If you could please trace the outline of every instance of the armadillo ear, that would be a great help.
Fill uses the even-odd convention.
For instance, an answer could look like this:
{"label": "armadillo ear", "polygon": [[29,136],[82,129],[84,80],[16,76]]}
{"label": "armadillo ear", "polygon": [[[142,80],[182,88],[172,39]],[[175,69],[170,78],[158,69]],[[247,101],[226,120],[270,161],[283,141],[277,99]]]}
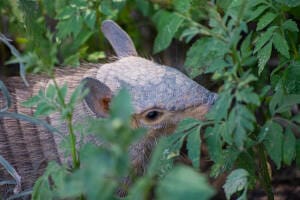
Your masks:
{"label": "armadillo ear", "polygon": [[102,24],[101,29],[104,34],[104,35],[108,41],[109,41],[118,57],[137,56],[137,53],[133,43],[131,39],[125,31],[113,21],[111,20],[106,20],[102,22]]}
{"label": "armadillo ear", "polygon": [[88,89],[90,91],[89,92],[84,99],[84,100],[86,104],[89,108],[96,116],[97,117],[107,117],[108,115],[109,109],[109,105],[112,97],[112,93],[109,87],[100,81],[96,79],[88,77],[82,80],[82,81],[84,85],[84,89]]}

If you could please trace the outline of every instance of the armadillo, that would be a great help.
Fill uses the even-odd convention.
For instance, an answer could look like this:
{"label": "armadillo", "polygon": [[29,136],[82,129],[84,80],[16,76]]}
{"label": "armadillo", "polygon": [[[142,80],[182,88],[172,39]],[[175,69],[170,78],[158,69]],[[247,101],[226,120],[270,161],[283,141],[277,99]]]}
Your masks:
{"label": "armadillo", "polygon": [[[75,111],[78,118],[90,115],[97,117],[107,117],[110,99],[122,88],[126,88],[131,95],[133,108],[132,121],[133,127],[145,127],[149,130],[140,141],[132,144],[128,153],[131,159],[132,166],[136,169],[136,174],[143,174],[147,160],[158,138],[163,135],[171,134],[175,129],[178,122],[185,118],[190,117],[202,120],[209,109],[216,99],[218,95],[209,91],[174,68],[158,64],[152,61],[139,57],[131,39],[117,24],[109,20],[102,22],[102,31],[114,49],[118,59],[113,62],[105,64],[85,64],[87,67],[60,70],[56,69],[56,78],[58,83],[67,82],[69,88],[74,89],[80,82],[84,81],[85,85],[90,91]],[[55,135],[34,124],[5,117],[0,120],[0,154],[13,165],[22,178],[22,189],[31,188],[34,182],[42,173],[47,163],[52,160],[60,162],[65,162],[58,149],[58,141]],[[31,86],[25,89],[20,77],[11,77],[3,80],[11,93],[14,104],[10,109],[10,111],[33,115],[34,109],[21,107],[21,102],[36,94],[40,88],[45,88],[49,80],[39,75],[31,75],[28,79]],[[55,116],[51,115],[46,118],[47,123],[57,126],[58,121]],[[9,178],[5,171],[0,169],[0,180]]]}

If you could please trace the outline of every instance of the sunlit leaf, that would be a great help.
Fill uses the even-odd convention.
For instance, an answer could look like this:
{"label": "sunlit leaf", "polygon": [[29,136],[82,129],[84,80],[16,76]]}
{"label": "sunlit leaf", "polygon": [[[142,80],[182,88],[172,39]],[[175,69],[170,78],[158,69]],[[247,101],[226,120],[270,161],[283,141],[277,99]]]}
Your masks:
{"label": "sunlit leaf", "polygon": [[[225,192],[226,196],[227,199],[231,199],[231,196],[236,193],[241,191],[245,191],[242,194],[247,191],[248,184],[248,180],[249,174],[246,170],[242,169],[235,169],[235,170],[231,172],[228,176],[226,180],[226,182],[223,187]],[[247,199],[245,195],[245,198],[243,198],[239,197],[240,200],[242,199],[246,200]]]}
{"label": "sunlit leaf", "polygon": [[264,68],[271,56],[272,48],[272,42],[269,42],[259,51],[257,56],[258,56],[259,63],[258,64],[258,73],[261,74],[261,73],[264,69]]}

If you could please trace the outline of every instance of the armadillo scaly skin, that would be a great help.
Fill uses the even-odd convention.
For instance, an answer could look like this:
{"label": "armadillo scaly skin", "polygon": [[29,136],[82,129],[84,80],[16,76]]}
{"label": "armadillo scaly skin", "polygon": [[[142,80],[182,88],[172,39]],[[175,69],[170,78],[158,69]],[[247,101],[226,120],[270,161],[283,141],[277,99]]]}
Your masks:
{"label": "armadillo scaly skin", "polygon": [[128,89],[132,96],[132,105],[133,103],[135,113],[140,113],[151,108],[159,108],[172,111],[184,110],[189,107],[198,106],[202,104],[211,104],[215,101],[216,95],[210,92],[206,89],[175,69],[170,67],[161,65],[139,57],[130,56],[123,58],[116,62],[103,65],[97,72],[96,78],[109,86],[114,93],[122,87]]}

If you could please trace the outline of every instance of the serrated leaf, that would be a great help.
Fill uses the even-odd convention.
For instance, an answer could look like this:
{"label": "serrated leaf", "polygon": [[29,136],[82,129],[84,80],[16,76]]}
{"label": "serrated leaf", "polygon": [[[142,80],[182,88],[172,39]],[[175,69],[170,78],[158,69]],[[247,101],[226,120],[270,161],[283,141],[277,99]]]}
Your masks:
{"label": "serrated leaf", "polygon": [[199,169],[200,165],[200,155],[201,145],[200,130],[200,126],[198,126],[194,128],[193,129],[191,133],[190,132],[187,138],[187,144],[188,156],[191,160],[193,165],[196,169]]}
{"label": "serrated leaf", "polygon": [[187,58],[185,62],[185,66],[186,66],[190,76],[192,77],[196,77],[198,75],[203,71],[203,67],[208,67],[207,71],[215,61],[218,60],[224,59],[225,54],[229,51],[229,48],[227,44],[222,41],[213,38],[207,37],[203,37],[195,42],[190,48],[187,53]]}
{"label": "serrated leaf", "polygon": [[210,157],[214,162],[218,163],[222,158],[223,151],[222,150],[223,143],[221,140],[222,127],[219,125],[215,125],[213,128],[211,127],[206,128],[205,133],[205,137]]}
{"label": "serrated leaf", "polygon": [[259,96],[255,93],[253,92],[253,88],[251,87],[247,87],[249,88],[246,88],[237,92],[236,95],[236,97],[238,101],[242,101],[247,103],[251,103],[258,106],[260,105],[260,101]]}
{"label": "serrated leaf", "polygon": [[181,40],[185,38],[185,42],[188,43],[198,34],[201,32],[197,27],[192,27],[185,29],[182,33],[180,37],[180,41]]}
{"label": "serrated leaf", "polygon": [[266,5],[259,5],[255,10],[250,13],[249,21],[252,21],[258,17],[265,11],[270,7]]}
{"label": "serrated leaf", "polygon": [[271,23],[277,16],[277,14],[270,12],[268,12],[265,14],[259,19],[256,30],[258,31],[261,30]]}
{"label": "serrated leaf", "polygon": [[298,32],[299,30],[296,22],[291,19],[286,20],[282,25],[282,27],[285,31],[286,30],[293,32]]}
{"label": "serrated leaf", "polygon": [[283,86],[285,90],[288,94],[300,94],[300,62],[296,62],[291,64],[285,69],[284,75],[282,79]]}
{"label": "serrated leaf", "polygon": [[281,126],[276,123],[272,121],[267,121],[263,127],[262,127],[258,137],[259,141],[263,141],[263,143],[270,157],[274,162],[276,165],[278,170],[281,166],[281,164],[283,156],[282,150],[283,140],[283,130]]}
{"label": "serrated leaf", "polygon": [[275,49],[281,54],[287,58],[291,57],[290,56],[289,53],[289,47],[285,38],[281,36],[278,32],[275,32],[273,36],[273,39],[272,39]]}
{"label": "serrated leaf", "polygon": [[237,148],[241,150],[243,150],[244,146],[244,143],[247,138],[247,134],[248,132],[253,130],[254,128],[255,117],[254,116],[245,106],[241,105],[236,105],[232,110],[229,115],[228,121],[232,123],[234,127],[230,129],[232,129],[234,134],[233,135],[234,142]]}
{"label": "serrated leaf", "polygon": [[233,99],[233,96],[230,91],[225,91],[221,93],[220,93],[217,100],[214,105],[210,110],[208,114],[206,115],[207,119],[213,119],[217,121],[221,121],[223,119],[227,117],[229,108]]}
{"label": "serrated leaf", "polygon": [[249,183],[248,185],[248,181],[249,173],[244,169],[235,169],[229,174],[223,187],[226,195],[227,200],[228,199],[230,199],[232,195],[243,190],[247,190]]}
{"label": "serrated leaf", "polygon": [[261,33],[261,34],[257,40],[255,44],[255,46],[254,53],[255,53],[260,50],[261,50],[261,49],[267,42],[271,40],[272,37],[274,32],[278,27],[276,26],[271,26],[273,27],[269,27],[265,32]]}
{"label": "serrated leaf", "polygon": [[158,30],[158,34],[155,39],[154,44],[154,50],[153,48],[154,53],[157,53],[163,50],[169,46],[173,38],[179,27],[180,27],[184,20],[185,19],[178,15],[177,14],[168,12],[168,11],[161,10],[154,16],[154,20],[158,20],[157,25]]}
{"label": "serrated leaf", "polygon": [[177,166],[162,180],[158,184],[156,191],[157,199],[160,200],[174,200],[195,199],[199,199],[200,196],[202,200],[210,199],[214,195],[214,191],[208,184],[204,177],[200,174],[194,171],[190,168],[183,166]]}
{"label": "serrated leaf", "polygon": [[272,50],[272,43],[271,41],[266,45],[259,51],[257,55],[258,57],[258,74],[260,75],[269,59],[270,59]]}
{"label": "serrated leaf", "polygon": [[292,129],[288,128],[287,129],[285,132],[283,139],[283,162],[288,165],[292,165],[291,164],[295,157],[296,151],[296,138],[294,134],[291,130]]}
{"label": "serrated leaf", "polygon": [[174,0],[173,3],[174,6],[176,11],[183,13],[188,12],[191,6],[191,0]]}

